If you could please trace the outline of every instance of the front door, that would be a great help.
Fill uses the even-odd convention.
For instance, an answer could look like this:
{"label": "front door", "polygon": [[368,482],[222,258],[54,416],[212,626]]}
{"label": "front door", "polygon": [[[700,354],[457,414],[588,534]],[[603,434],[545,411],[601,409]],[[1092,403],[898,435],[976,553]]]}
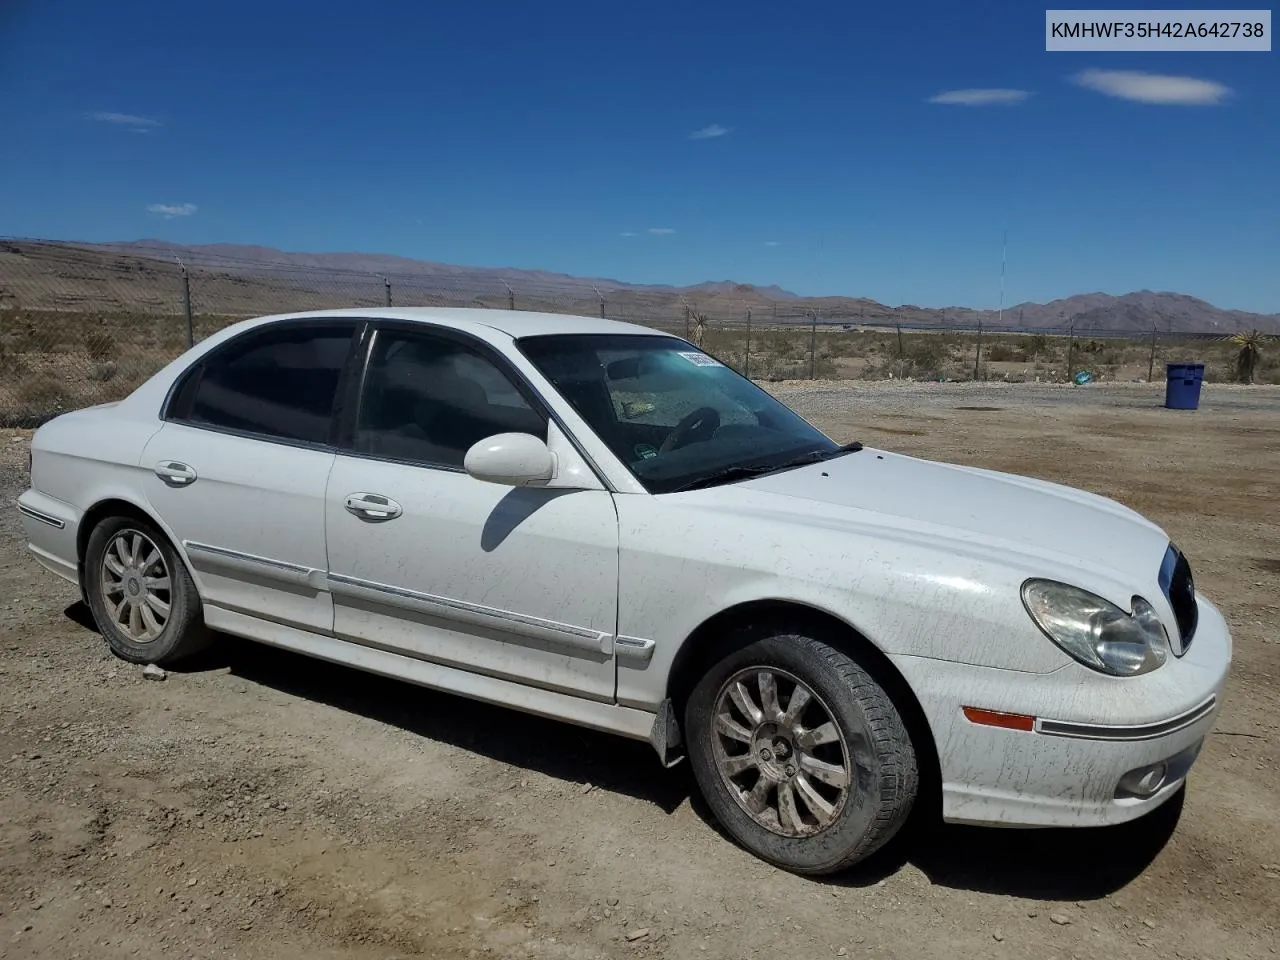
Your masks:
{"label": "front door", "polygon": [[153,509],[185,551],[200,588],[211,624],[224,624],[220,610],[326,633],[332,629],[332,604],[325,586],[324,496],[334,456],[330,442],[334,403],[357,323],[349,321],[280,324],[247,333],[213,350],[177,386],[163,425],[144,448],[145,494]]}
{"label": "front door", "polygon": [[613,648],[617,611],[618,523],[611,495],[605,490],[561,490],[503,486],[474,479],[462,469],[464,454],[475,442],[501,432],[527,432],[547,439],[547,418],[495,352],[469,339],[445,333],[386,326],[375,332],[348,452],[339,451],[329,477],[326,512],[330,588],[334,599],[334,632],[343,639],[458,668],[604,701],[613,700],[615,683]]}

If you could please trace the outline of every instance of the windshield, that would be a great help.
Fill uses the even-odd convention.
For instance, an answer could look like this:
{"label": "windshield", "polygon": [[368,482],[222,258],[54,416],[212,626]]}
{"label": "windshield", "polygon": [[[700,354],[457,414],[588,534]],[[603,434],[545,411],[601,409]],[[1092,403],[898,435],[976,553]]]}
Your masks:
{"label": "windshield", "polygon": [[529,337],[517,341],[520,349],[652,494],[738,479],[791,465],[792,460],[815,460],[838,454],[844,449],[749,380],[684,341],[669,336],[625,334],[576,334]]}

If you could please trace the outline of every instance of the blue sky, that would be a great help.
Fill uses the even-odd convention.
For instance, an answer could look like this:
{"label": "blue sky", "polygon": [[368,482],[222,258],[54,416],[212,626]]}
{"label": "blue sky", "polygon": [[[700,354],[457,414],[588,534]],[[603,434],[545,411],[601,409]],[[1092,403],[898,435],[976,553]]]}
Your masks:
{"label": "blue sky", "polygon": [[942,4],[766,3],[351,3],[224,0],[218,4],[9,0],[0,12],[0,234],[94,240],[158,237],[179,242],[238,242],[295,250],[384,252],[453,263],[536,268],[643,282],[687,283],[723,279],[929,305],[996,306],[1002,234],[1009,236],[1006,304],[1089,291],[1179,290],[1227,307],[1280,313],[1280,53],[1045,53],[1043,8],[1020,3]]}

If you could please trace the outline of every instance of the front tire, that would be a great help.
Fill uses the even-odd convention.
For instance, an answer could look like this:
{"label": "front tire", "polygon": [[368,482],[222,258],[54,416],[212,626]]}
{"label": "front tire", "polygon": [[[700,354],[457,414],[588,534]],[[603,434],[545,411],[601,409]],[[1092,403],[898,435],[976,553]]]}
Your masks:
{"label": "front tire", "polygon": [[693,690],[685,708],[685,728],[692,771],[707,804],[728,833],[754,854],[783,868],[807,875],[840,871],[868,857],[898,832],[913,807],[919,781],[915,750],[901,716],[887,693],[863,667],[841,651],[808,635],[777,633],[740,646],[713,665]]}
{"label": "front tire", "polygon": [[194,584],[182,560],[165,536],[153,524],[134,517],[114,516],[103,520],[92,530],[86,548],[84,568],[87,601],[100,632],[116,656],[134,663],[172,664],[196,653],[208,646],[211,637],[203,621],[201,603]]}

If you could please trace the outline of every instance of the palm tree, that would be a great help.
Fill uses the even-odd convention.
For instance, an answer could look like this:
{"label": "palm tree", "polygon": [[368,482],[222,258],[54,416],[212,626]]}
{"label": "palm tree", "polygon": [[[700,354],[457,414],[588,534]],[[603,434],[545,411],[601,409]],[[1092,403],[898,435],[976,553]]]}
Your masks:
{"label": "palm tree", "polygon": [[1269,342],[1273,338],[1263,335],[1258,329],[1238,333],[1230,338],[1230,342],[1239,348],[1234,361],[1237,374],[1239,379],[1249,384],[1254,383],[1254,375],[1261,357],[1262,345]]}
{"label": "palm tree", "polygon": [[706,331],[707,317],[704,313],[693,313],[694,326],[693,341],[695,345],[701,349],[703,344]]}

